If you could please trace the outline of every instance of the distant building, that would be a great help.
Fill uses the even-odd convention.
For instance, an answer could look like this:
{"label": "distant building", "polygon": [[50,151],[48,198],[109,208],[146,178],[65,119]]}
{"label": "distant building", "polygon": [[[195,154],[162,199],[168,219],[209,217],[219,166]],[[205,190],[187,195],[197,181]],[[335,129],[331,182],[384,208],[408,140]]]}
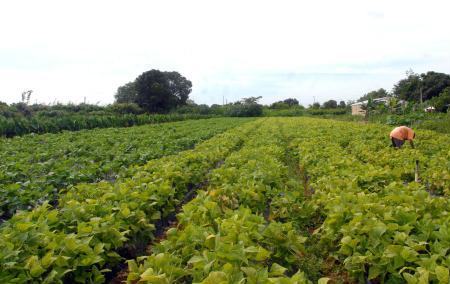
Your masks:
{"label": "distant building", "polygon": [[[364,115],[366,114],[366,110],[363,109],[363,106],[367,105],[368,101],[369,100],[365,100],[365,101],[355,103],[351,105],[352,113],[352,115]],[[373,99],[374,104],[378,104],[382,103],[386,105],[387,105],[392,98],[390,97],[382,97],[384,98],[379,98]],[[400,100],[399,99],[398,103],[403,105],[405,102],[406,101]]]}
{"label": "distant building", "polygon": [[355,103],[351,105],[352,115],[365,115],[366,111],[362,109],[363,103],[364,102],[357,102],[359,103]]}

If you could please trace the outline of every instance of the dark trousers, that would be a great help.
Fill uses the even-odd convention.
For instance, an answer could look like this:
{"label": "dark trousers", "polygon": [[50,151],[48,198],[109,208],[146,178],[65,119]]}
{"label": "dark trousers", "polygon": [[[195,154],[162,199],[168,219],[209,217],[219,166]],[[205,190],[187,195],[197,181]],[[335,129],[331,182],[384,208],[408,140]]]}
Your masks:
{"label": "dark trousers", "polygon": [[392,145],[395,149],[395,147],[397,148],[401,148],[405,141],[404,140],[400,140],[392,137],[391,139],[392,143]]}

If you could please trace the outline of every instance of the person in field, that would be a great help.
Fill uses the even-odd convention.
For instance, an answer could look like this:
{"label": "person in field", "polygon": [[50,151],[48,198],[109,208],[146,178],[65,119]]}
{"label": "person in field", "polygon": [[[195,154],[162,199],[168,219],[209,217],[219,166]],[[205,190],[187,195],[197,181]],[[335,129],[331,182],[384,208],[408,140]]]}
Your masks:
{"label": "person in field", "polygon": [[401,148],[404,143],[406,140],[410,141],[411,146],[414,150],[414,146],[413,139],[414,139],[416,135],[414,131],[410,128],[405,126],[400,126],[395,128],[391,131],[390,136],[392,142],[392,146],[395,148]]}

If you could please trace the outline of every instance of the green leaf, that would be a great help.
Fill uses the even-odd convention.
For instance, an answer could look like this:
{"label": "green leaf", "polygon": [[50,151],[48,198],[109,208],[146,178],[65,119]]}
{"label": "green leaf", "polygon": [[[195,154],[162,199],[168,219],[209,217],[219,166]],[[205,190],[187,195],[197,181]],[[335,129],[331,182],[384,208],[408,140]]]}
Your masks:
{"label": "green leaf", "polygon": [[251,246],[244,249],[244,251],[248,253],[257,253],[258,251],[258,247],[254,246]]}
{"label": "green leaf", "polygon": [[403,247],[400,254],[401,256],[404,260],[412,262],[413,261],[416,259],[416,256],[418,253],[412,249],[408,247]]}
{"label": "green leaf", "polygon": [[65,239],[65,246],[71,251],[75,252],[79,246],[74,238],[74,236],[70,236]]}
{"label": "green leaf", "polygon": [[205,246],[209,248],[209,249],[213,249],[215,246],[215,244],[216,236],[213,234],[210,235],[209,234],[205,240]]}
{"label": "green leaf", "polygon": [[97,243],[94,248],[94,253],[97,254],[102,254],[100,253],[104,252],[104,243]]}
{"label": "green leaf", "polygon": [[21,232],[23,232],[29,229],[33,224],[34,223],[28,222],[21,222],[16,224],[16,228]]}
{"label": "green leaf", "polygon": [[346,236],[341,239],[341,243],[345,244],[346,245],[350,245],[351,243],[352,238],[350,236]]}
{"label": "green leaf", "polygon": [[49,283],[55,283],[54,278],[57,277],[58,273],[56,270],[52,270],[46,277],[42,283],[46,284]]}
{"label": "green leaf", "polygon": [[128,207],[124,206],[121,210],[121,212],[120,210],[121,214],[125,217],[128,217],[131,213],[130,209]]}
{"label": "green leaf", "polygon": [[161,213],[160,211],[156,211],[151,215],[150,219],[153,220],[157,220],[161,219]]}
{"label": "green leaf", "polygon": [[220,271],[216,271],[210,273],[207,278],[206,278],[200,283],[205,284],[216,284],[227,283],[228,280],[227,277],[226,273]]}
{"label": "green leaf", "polygon": [[192,257],[191,258],[188,262],[188,264],[193,264],[204,261],[204,258],[201,256],[196,255]]}
{"label": "green leaf", "polygon": [[45,270],[39,263],[39,261],[35,261],[37,262],[33,262],[30,268],[30,275],[33,277],[37,277],[44,273],[45,271]]}
{"label": "green leaf", "polygon": [[378,223],[372,227],[371,230],[371,237],[375,238],[379,238],[380,237],[386,232],[387,228],[387,227],[384,223],[380,222],[376,222]]}
{"label": "green leaf", "polygon": [[260,248],[259,246],[258,251],[255,257],[255,260],[259,261],[263,261],[267,259],[267,257],[268,259],[271,253],[265,249],[261,247]]}
{"label": "green leaf", "polygon": [[327,277],[323,277],[318,280],[318,284],[327,284],[331,279]]}
{"label": "green leaf", "polygon": [[49,251],[41,260],[41,263],[44,268],[46,268],[52,264],[56,259],[57,258],[53,256],[53,251]]}
{"label": "green leaf", "polygon": [[138,266],[135,260],[129,260],[127,261],[128,265],[128,270],[131,272],[137,272],[139,271]]}
{"label": "green leaf", "polygon": [[144,271],[144,272],[141,276],[141,280],[144,281],[148,281],[149,283],[160,284],[168,284],[169,282],[165,274],[161,274],[159,275],[155,274],[152,268],[148,268],[148,269]]}
{"label": "green leaf", "polygon": [[449,269],[445,267],[441,266],[437,266],[435,269],[436,276],[438,279],[440,284],[441,283],[445,283],[447,284],[449,281]]}
{"label": "green leaf", "polygon": [[404,272],[402,275],[407,282],[409,284],[414,284],[418,283],[417,277],[416,279],[413,275],[409,274],[411,273]]}
{"label": "green leaf", "polygon": [[379,266],[371,266],[369,269],[368,279],[370,280],[374,279],[380,275],[382,271]]}
{"label": "green leaf", "polygon": [[58,217],[58,211],[54,210],[50,212],[49,212],[46,217],[47,217],[47,218],[50,223],[54,223],[58,221],[59,220]]}
{"label": "green leaf", "polygon": [[103,260],[102,257],[101,257],[97,255],[88,255],[81,258],[80,263],[83,266],[89,266],[93,264],[97,263]]}
{"label": "green leaf", "polygon": [[272,276],[283,276],[287,270],[288,269],[276,263],[273,263],[270,270],[269,275]]}
{"label": "green leaf", "polygon": [[417,270],[420,276],[419,277],[419,283],[421,284],[425,284],[429,283],[429,271],[426,269],[422,267],[418,267]]}
{"label": "green leaf", "polygon": [[257,274],[257,270],[255,268],[251,267],[241,267],[241,270],[245,273],[247,277],[253,277]]}

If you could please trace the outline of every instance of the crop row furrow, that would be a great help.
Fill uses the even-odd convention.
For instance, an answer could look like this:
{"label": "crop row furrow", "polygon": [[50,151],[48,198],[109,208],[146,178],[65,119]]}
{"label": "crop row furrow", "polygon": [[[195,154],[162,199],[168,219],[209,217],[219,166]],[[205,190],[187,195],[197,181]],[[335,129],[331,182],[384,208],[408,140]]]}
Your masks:
{"label": "crop row furrow", "polygon": [[[178,225],[176,216],[182,209],[182,207],[196,197],[198,191],[203,190],[208,186],[212,171],[222,165],[223,159],[214,165],[205,176],[205,180],[198,184],[190,186],[184,196],[176,206],[175,210],[165,217],[160,219],[155,222],[155,230],[149,243],[140,242],[140,248],[131,250],[127,249],[127,253],[121,253],[119,254],[125,258],[130,259],[142,256],[146,252],[150,250],[154,243],[162,241],[167,236],[168,230]],[[112,271],[106,275],[106,281],[109,283],[121,283],[125,282],[128,275],[128,268],[126,263],[122,262]],[[243,142],[237,146],[235,150],[236,152],[241,147],[244,141],[240,141]]]}

